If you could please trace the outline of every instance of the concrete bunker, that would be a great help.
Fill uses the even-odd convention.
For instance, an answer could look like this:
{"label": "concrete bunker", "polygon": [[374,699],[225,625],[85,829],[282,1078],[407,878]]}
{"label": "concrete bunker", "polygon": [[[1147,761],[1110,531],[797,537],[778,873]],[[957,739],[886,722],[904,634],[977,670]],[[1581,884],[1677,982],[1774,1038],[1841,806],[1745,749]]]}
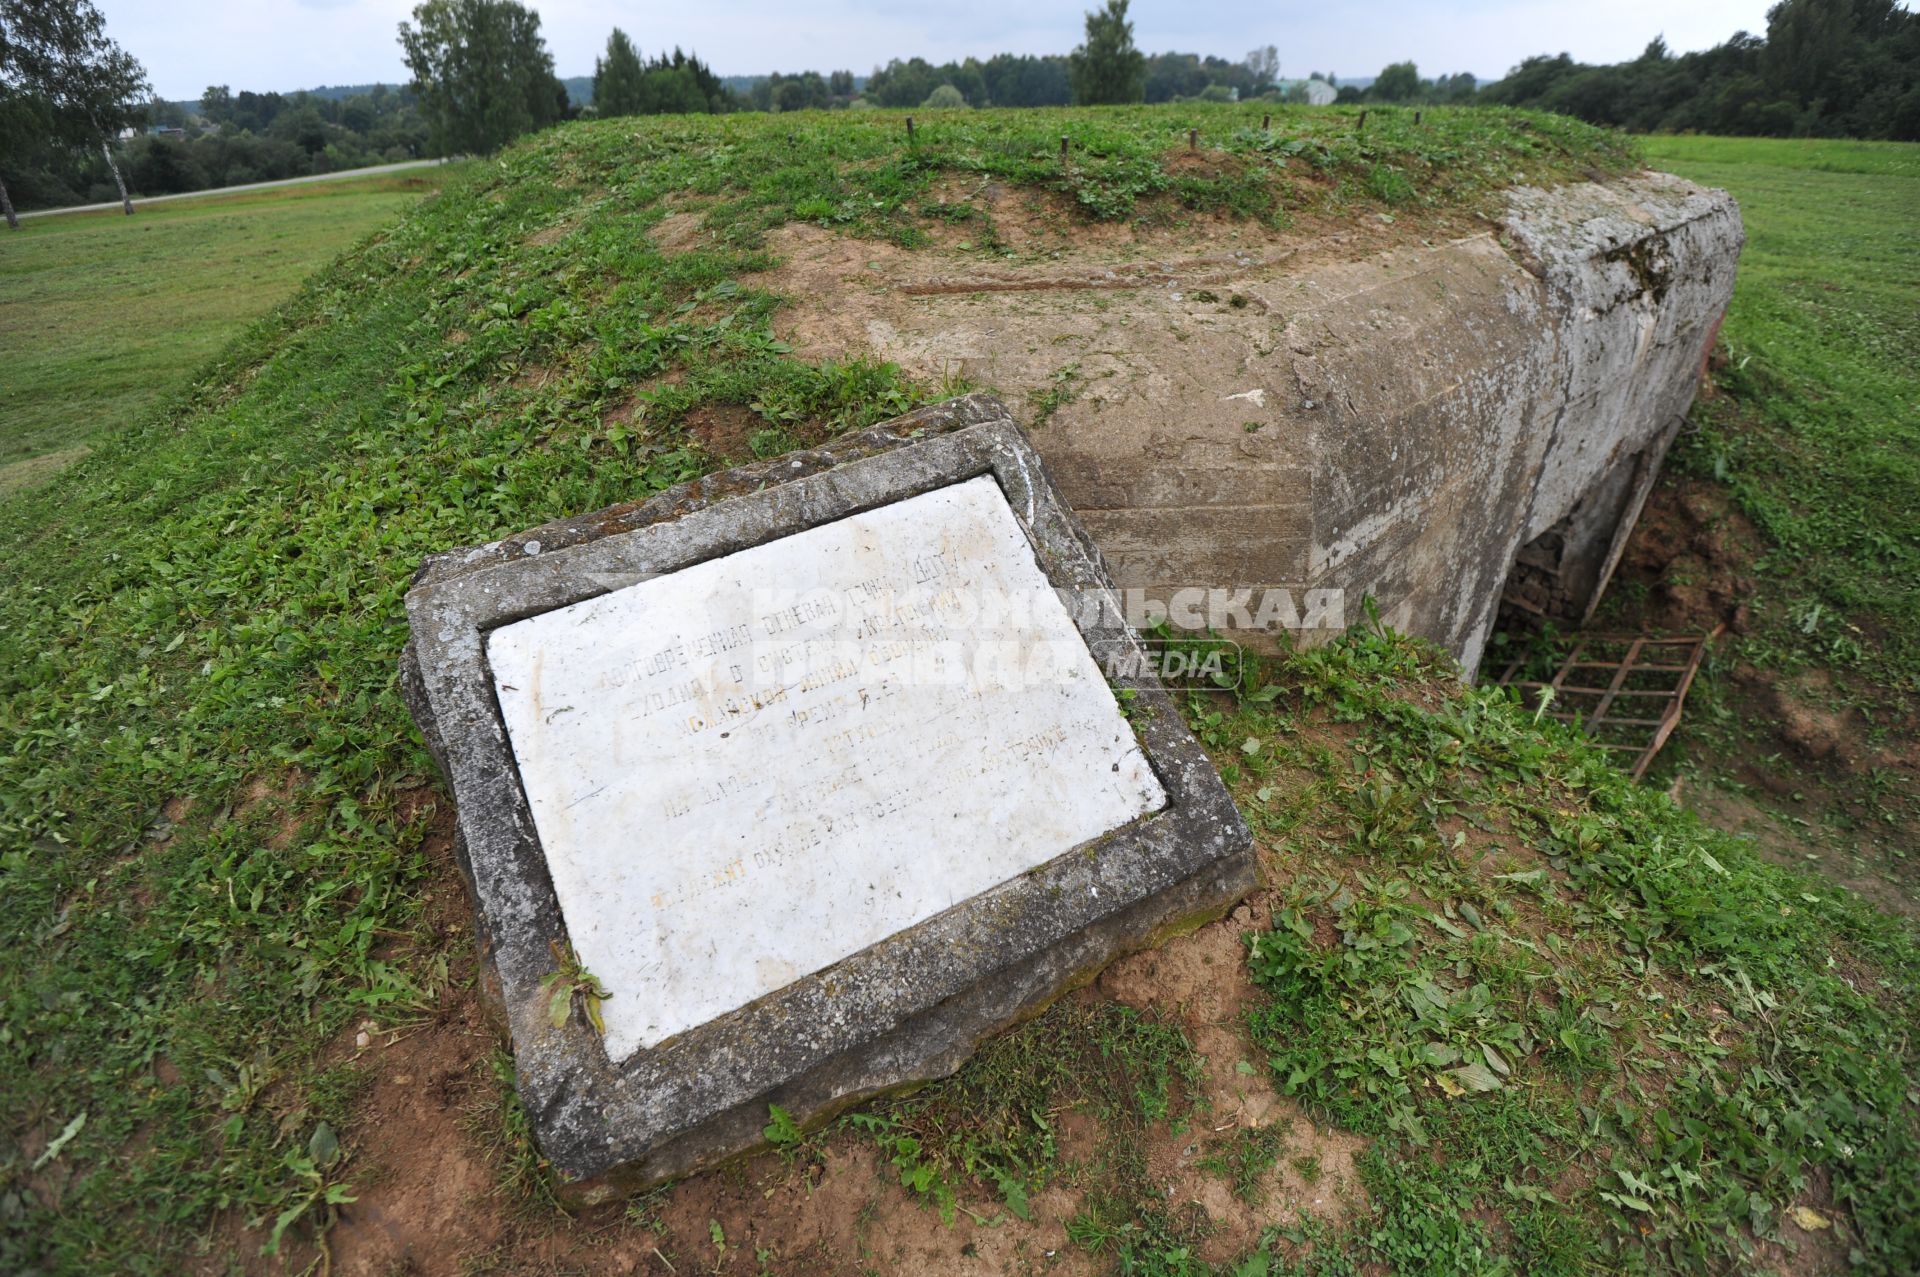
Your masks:
{"label": "concrete bunker", "polygon": [[[1597,602],[1688,408],[1702,363],[1730,296],[1744,232],[1732,198],[1665,174],[1645,172],[1613,181],[1510,190],[1497,220],[1448,215],[1396,225],[1377,215],[1281,233],[1224,221],[1170,231],[1062,227],[1034,195],[983,182],[942,193],[974,204],[993,230],[994,256],[954,232],[932,249],[909,251],[796,225],[773,235],[784,262],[765,282],[791,300],[776,329],[808,358],[866,356],[895,361],[918,377],[994,390],[1008,400],[1097,544],[1136,621],[1173,614],[1260,640],[1282,624],[1310,643],[1357,619],[1370,596],[1389,625],[1440,642],[1473,673],[1505,596],[1523,610],[1578,622]],[[1278,590],[1288,599],[1260,615],[1260,600]]]}

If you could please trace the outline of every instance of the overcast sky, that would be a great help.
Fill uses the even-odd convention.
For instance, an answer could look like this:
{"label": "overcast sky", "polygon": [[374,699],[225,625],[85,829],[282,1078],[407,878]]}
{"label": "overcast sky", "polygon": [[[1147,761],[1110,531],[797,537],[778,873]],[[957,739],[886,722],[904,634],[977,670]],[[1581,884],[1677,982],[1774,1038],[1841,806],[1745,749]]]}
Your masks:
{"label": "overcast sky", "polygon": [[[1427,75],[1460,71],[1496,78],[1525,55],[1566,51],[1585,62],[1618,61],[1635,55],[1659,33],[1677,52],[1706,48],[1742,29],[1763,33],[1769,0],[1459,0],[1447,4],[1404,0],[1133,0],[1136,41],[1147,52],[1178,50],[1237,57],[1268,42],[1279,48],[1283,75],[1329,70],[1343,77],[1371,75],[1390,62],[1413,58]],[[612,27],[621,26],[646,53],[678,45],[697,52],[723,75],[844,68],[863,73],[893,57],[923,56],[934,62],[1000,52],[1065,53],[1081,40],[1086,0],[710,0],[644,6],[603,0],[533,0],[561,76],[588,75]],[[264,91],[406,79],[394,34],[411,0],[99,0],[111,36],[143,62],[160,97],[195,100],[209,83]]]}

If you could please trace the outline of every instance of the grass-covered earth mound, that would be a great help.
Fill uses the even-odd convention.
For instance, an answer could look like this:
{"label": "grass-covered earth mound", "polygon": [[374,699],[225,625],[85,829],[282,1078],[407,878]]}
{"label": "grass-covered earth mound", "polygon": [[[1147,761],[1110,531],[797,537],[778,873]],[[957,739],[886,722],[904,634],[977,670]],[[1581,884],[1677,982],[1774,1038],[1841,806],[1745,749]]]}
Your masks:
{"label": "grass-covered earth mound", "polygon": [[[547,133],[485,165],[326,271],[176,397],[49,484],[0,505],[9,584],[0,601],[0,1251],[5,1272],[484,1271],[1578,1272],[1600,1267],[1909,1271],[1917,1262],[1914,944],[1909,933],[1831,889],[1768,866],[1494,694],[1463,690],[1418,646],[1376,632],[1247,672],[1238,690],[1192,696],[1186,707],[1258,834],[1271,885],[1241,914],[1129,962],[980,1054],[958,1077],[811,1134],[768,1117],[774,1152],[585,1220],[554,1209],[496,1042],[480,1023],[446,798],[394,689],[406,581],[424,554],[651,493],[742,455],[776,453],[950,393],[873,363],[807,364],[772,336],[766,232],[799,220],[910,247],[977,211],[941,200],[943,177],[979,174],[1033,193],[1068,219],[1142,227],[1490,212],[1506,184],[1600,178],[1637,163],[1621,138],[1557,118],[1509,112],[1282,111],[1175,109],[919,114],[911,142],[897,114],[601,122]],[[703,234],[665,246],[653,229],[693,208]],[[984,232],[973,251],[1013,252]]]}

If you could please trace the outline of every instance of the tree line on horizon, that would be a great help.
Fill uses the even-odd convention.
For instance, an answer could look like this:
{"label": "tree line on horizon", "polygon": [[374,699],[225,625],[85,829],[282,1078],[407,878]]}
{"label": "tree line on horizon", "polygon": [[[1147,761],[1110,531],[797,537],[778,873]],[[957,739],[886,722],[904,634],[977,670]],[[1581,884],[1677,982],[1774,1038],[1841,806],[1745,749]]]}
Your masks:
{"label": "tree line on horizon", "polygon": [[[136,106],[112,149],[132,191],[151,196],[307,176],[432,156],[428,128],[409,88],[375,84],[363,92],[334,97],[319,93],[235,92],[227,85],[210,86],[196,104],[152,99]],[[99,150],[42,148],[24,153],[19,163],[8,163],[9,152],[0,149],[0,175],[12,187],[15,201],[23,208],[59,207],[114,198],[110,174]]]}
{"label": "tree line on horizon", "polygon": [[1920,141],[1920,15],[1901,8],[1894,0],[1784,0],[1769,10],[1765,37],[1741,32],[1712,49],[1675,56],[1658,37],[1635,60],[1609,65],[1580,64],[1566,54],[1531,57],[1477,95],[1475,101],[1548,110],[1635,132],[1693,132],[1756,136],[1845,137],[1884,140]]}
{"label": "tree line on horizon", "polygon": [[1127,0],[1108,0],[1087,15],[1085,42],[1065,55],[1009,55],[935,62],[895,58],[863,78],[845,69],[727,78],[680,48],[648,58],[616,27],[595,64],[590,100],[576,105],[555,69],[535,11],[514,0],[423,0],[397,33],[412,81],[339,95],[259,93],[210,85],[196,106],[152,100],[140,64],[108,40],[93,0],[0,0],[0,208],[57,206],[138,193],[154,195],[329,172],[404,159],[492,152],[526,132],[583,116],[889,108],[951,109],[1204,101],[1304,101],[1312,79],[1337,87],[1337,102],[1421,105],[1497,104],[1555,111],[1631,131],[1920,140],[1920,17],[1891,0],[1782,0],[1770,10],[1764,37],[1741,32],[1708,51],[1675,55],[1658,38],[1636,59],[1612,65],[1579,64],[1566,54],[1529,57],[1500,80],[1483,85],[1467,72],[1424,79],[1412,60],[1390,64],[1367,86],[1341,85],[1330,71],[1283,81],[1278,48],[1268,44],[1237,60],[1177,51],[1146,55],[1136,46]]}
{"label": "tree line on horizon", "polygon": [[[1545,109],[1636,132],[1685,131],[1778,136],[1840,136],[1901,140],[1920,139],[1920,17],[1891,0],[1781,0],[1769,10],[1765,37],[1740,32],[1710,50],[1676,56],[1656,37],[1636,60],[1600,66],[1577,63],[1567,54],[1528,57],[1499,81],[1483,85],[1469,72],[1424,79],[1412,60],[1389,64],[1368,86],[1340,86],[1332,73],[1309,75],[1337,87],[1337,102],[1443,105],[1497,104]],[[999,55],[933,64],[919,57],[892,60],[859,83],[851,71],[773,73],[737,95],[693,57],[642,63],[625,33],[615,28],[595,71],[593,98],[585,112],[602,116],[694,111],[1089,105],[1178,101],[1305,100],[1305,82],[1282,82],[1276,46],[1255,49],[1239,61],[1179,52],[1144,55],[1135,44],[1128,0],[1108,0],[1085,17],[1085,42],[1068,55]],[[518,8],[513,0],[434,0],[439,3]]]}

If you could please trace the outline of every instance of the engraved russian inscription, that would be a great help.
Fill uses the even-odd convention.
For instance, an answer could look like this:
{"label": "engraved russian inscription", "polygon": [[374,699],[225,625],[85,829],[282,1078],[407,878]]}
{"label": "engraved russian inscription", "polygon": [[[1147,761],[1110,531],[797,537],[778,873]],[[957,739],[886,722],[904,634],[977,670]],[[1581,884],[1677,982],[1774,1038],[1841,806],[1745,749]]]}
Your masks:
{"label": "engraved russian inscription", "polygon": [[1165,805],[1165,793],[994,478],[980,476],[492,630],[486,645],[495,691],[566,924],[581,959],[615,993],[604,1009],[608,1055],[616,1061],[749,1003]]}

